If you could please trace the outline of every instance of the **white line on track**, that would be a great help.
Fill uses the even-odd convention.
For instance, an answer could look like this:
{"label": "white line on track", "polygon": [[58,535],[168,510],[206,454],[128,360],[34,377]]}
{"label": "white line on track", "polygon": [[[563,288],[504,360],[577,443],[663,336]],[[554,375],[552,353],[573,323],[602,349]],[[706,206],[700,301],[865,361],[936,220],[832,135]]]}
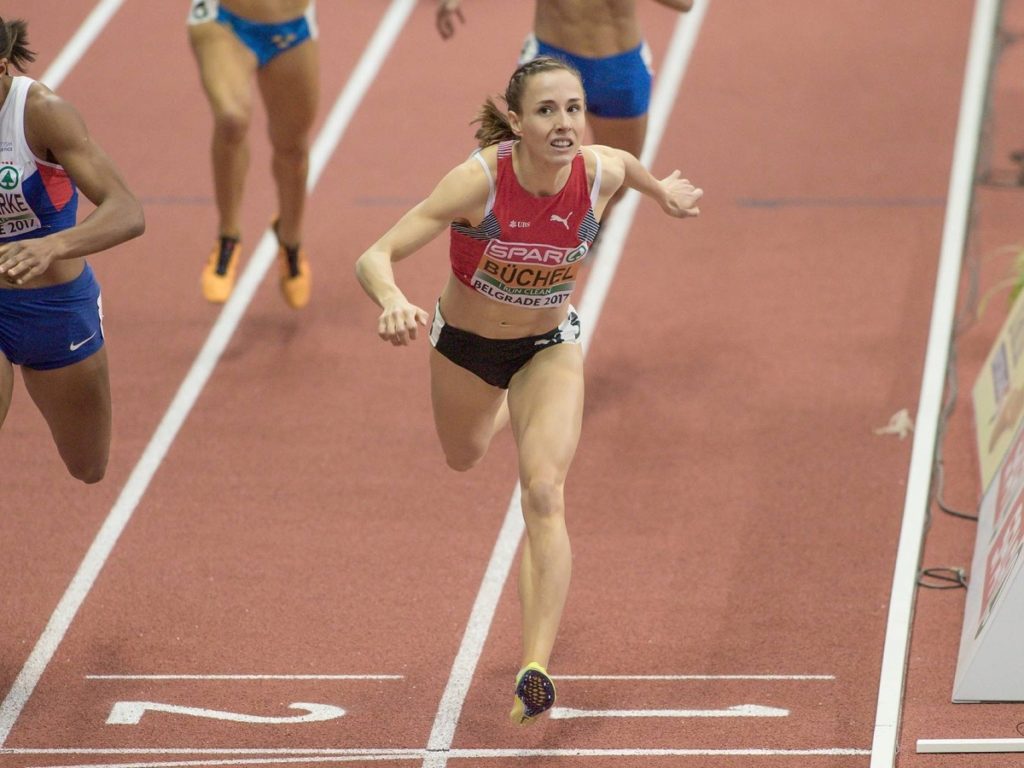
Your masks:
{"label": "white line on track", "polygon": [[[401,749],[389,750],[282,750],[203,750],[194,750],[190,754],[227,755],[247,755],[247,757],[221,759],[142,761],[111,763],[94,762],[51,766],[46,768],[198,768],[202,766],[243,765],[306,764],[373,761],[413,761],[423,759],[426,755],[424,750]],[[861,757],[869,755],[869,750],[857,748],[772,749],[760,748],[700,749],[579,749],[566,748],[562,749],[453,749],[449,754],[450,760],[520,759],[578,757],[615,758],[696,757]],[[150,754],[159,755],[182,754],[183,750],[87,750],[75,754],[109,755],[118,754]],[[48,750],[0,750],[0,754],[39,755],[68,754],[68,751]]]}
{"label": "white line on track", "polygon": [[[451,748],[459,718],[494,615],[524,529],[520,506],[521,490],[517,483],[514,491],[473,607],[431,730],[423,768],[444,768],[452,754]],[[689,14],[681,15],[662,65],[652,98],[645,146],[640,159],[649,168],[658,149],[710,0],[697,0]],[[630,189],[623,197],[602,236],[600,256],[587,279],[579,310],[588,330],[583,339],[583,353],[586,354],[620,258],[639,200],[639,193]]]}
{"label": "white line on track", "polygon": [[[22,669],[0,707],[0,747],[4,744],[11,730],[130,519],[162,461],[211,375],[275,256],[277,243],[269,229],[261,240],[168,409],[135,467]],[[393,0],[328,117],[310,152],[310,170],[306,188],[313,189],[355,112],[415,5],[416,0]]]}
{"label": "white line on track", "polygon": [[85,675],[85,679],[92,680],[119,680],[175,681],[179,680],[200,681],[208,680],[215,681],[250,681],[283,680],[292,681],[305,680],[324,681],[347,680],[404,680],[404,675],[366,674],[362,675],[354,674],[341,674],[337,675],[323,674],[205,674],[110,674],[108,675]]}
{"label": "white line on track", "polygon": [[971,38],[963,86],[939,263],[910,464],[882,658],[870,768],[890,768],[895,765],[911,629],[925,527],[928,516],[941,405],[946,378],[963,253],[965,248],[980,135],[983,125],[985,101],[998,22],[1000,0],[976,0]]}
{"label": "white line on track", "polygon": [[553,679],[564,681],[580,680],[603,681],[710,681],[718,680],[729,681],[829,681],[836,680],[834,675],[786,675],[758,674],[744,675],[740,674],[726,675],[709,675],[695,674],[693,675],[552,675]]}
{"label": "white line on track", "polygon": [[43,83],[52,90],[56,90],[123,4],[124,0],[102,0],[93,9],[73,36],[39,79]]}
{"label": "white line on track", "polygon": [[743,704],[715,710],[707,709],[703,710],[663,709],[642,710],[638,709],[624,710],[590,710],[555,707],[551,709],[550,718],[555,719],[610,718],[677,718],[681,719],[702,718],[736,718],[789,717],[790,711],[785,709],[752,704]]}

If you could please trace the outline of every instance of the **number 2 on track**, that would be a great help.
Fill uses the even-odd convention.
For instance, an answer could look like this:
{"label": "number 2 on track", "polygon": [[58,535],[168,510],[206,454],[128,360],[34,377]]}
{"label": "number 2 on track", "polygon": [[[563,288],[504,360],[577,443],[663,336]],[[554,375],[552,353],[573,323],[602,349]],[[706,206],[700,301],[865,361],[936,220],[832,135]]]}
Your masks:
{"label": "number 2 on track", "polygon": [[320,722],[340,718],[346,714],[344,709],[332,705],[313,703],[291,703],[289,709],[305,710],[306,714],[286,716],[263,716],[145,701],[119,701],[114,704],[107,719],[106,724],[131,725],[138,725],[146,711],[159,712],[243,723],[268,724],[290,724],[308,722]]}

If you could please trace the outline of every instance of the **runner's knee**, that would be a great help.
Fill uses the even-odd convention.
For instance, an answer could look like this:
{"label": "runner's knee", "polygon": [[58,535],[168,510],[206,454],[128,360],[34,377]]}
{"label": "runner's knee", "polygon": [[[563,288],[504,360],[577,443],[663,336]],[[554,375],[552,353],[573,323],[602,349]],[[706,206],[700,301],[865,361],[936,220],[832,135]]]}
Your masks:
{"label": "runner's knee", "polygon": [[297,142],[291,141],[285,144],[275,143],[273,147],[273,160],[275,164],[285,167],[298,169],[305,168],[308,162],[308,152],[307,145],[303,142]]}
{"label": "runner's knee", "polygon": [[526,481],[522,490],[524,512],[537,518],[547,519],[564,514],[564,486],[560,483],[545,479],[539,480]]}
{"label": "runner's knee", "polygon": [[218,136],[222,141],[232,144],[237,144],[243,142],[248,131],[250,121],[249,116],[245,111],[238,109],[219,111],[215,117],[215,130]]}
{"label": "runner's knee", "polygon": [[463,472],[470,470],[478,464],[482,459],[486,452],[486,445],[482,449],[477,446],[471,445],[465,446],[453,447],[445,446],[444,450],[447,464],[452,469],[456,471]]}
{"label": "runner's knee", "polygon": [[104,478],[107,466],[107,456],[100,459],[90,460],[65,459],[66,466],[70,474],[76,479],[86,484],[94,484],[99,482]]}

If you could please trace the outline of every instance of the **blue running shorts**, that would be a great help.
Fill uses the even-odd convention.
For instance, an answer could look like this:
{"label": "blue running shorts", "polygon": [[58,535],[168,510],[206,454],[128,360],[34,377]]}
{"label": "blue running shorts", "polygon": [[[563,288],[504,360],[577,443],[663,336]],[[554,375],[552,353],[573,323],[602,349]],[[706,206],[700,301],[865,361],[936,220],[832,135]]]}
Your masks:
{"label": "blue running shorts", "polygon": [[317,33],[314,5],[311,1],[304,16],[274,24],[268,24],[251,21],[232,13],[220,5],[219,0],[192,0],[188,20],[188,24],[197,24],[214,20],[230,28],[233,33],[256,55],[260,69],[265,66],[278,55],[299,45],[309,39],[316,39]]}
{"label": "blue running shorts", "polygon": [[99,285],[90,266],[86,264],[81,274],[71,281],[57,285],[25,289],[0,289],[0,351],[11,363],[38,370],[50,370],[68,366],[90,357],[103,347],[102,303]]}
{"label": "blue running shorts", "polygon": [[589,58],[580,56],[544,43],[531,34],[524,43],[519,62],[521,64],[540,56],[549,56],[566,60],[578,69],[582,77],[587,104],[587,111],[602,118],[632,118],[646,114],[649,107],[652,81],[651,56],[647,43],[642,43],[632,50],[602,58]]}

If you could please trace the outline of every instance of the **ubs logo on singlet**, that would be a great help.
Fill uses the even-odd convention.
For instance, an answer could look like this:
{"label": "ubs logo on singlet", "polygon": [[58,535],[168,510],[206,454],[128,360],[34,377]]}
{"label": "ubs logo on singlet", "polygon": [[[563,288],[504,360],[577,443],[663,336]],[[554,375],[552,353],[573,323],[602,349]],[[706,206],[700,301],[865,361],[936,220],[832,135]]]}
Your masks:
{"label": "ubs logo on singlet", "polygon": [[20,176],[17,168],[9,165],[0,166],[0,188],[10,191],[17,188]]}

